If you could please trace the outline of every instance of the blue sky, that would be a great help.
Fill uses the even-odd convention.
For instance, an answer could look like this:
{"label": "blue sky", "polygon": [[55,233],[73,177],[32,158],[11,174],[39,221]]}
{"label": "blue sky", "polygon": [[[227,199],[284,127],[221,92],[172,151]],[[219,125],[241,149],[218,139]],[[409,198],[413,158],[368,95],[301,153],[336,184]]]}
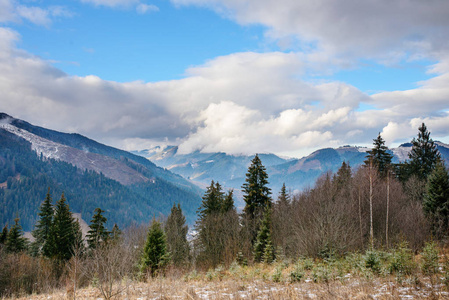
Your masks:
{"label": "blue sky", "polygon": [[429,2],[379,0],[366,2],[318,0],[312,5],[309,1],[256,0],[72,0],[68,1],[0,0],[0,87],[3,92],[0,105],[2,111],[36,124],[63,131],[79,132],[102,142],[130,150],[141,149],[161,144],[179,144],[182,151],[224,151],[230,153],[272,152],[283,155],[302,156],[318,148],[348,144],[367,145],[381,132],[389,146],[395,146],[414,137],[421,122],[425,122],[435,138],[449,143],[449,20],[449,3],[443,0]]}

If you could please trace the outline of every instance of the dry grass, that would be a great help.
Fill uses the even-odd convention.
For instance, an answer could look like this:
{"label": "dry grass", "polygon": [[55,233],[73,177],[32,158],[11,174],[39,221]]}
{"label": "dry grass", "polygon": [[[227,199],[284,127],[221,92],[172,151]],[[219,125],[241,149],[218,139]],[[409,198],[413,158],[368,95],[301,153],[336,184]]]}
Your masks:
{"label": "dry grass", "polygon": [[[304,281],[292,283],[287,275],[292,270],[289,266],[282,271],[280,282],[274,282],[272,277],[280,266],[270,266],[258,265],[237,270],[216,270],[203,273],[191,273],[182,277],[172,274],[142,282],[129,282],[123,292],[114,299],[218,299],[338,299],[449,299],[449,294],[445,286],[441,284],[431,284],[429,278],[424,277],[418,278],[408,277],[403,279],[399,282],[395,277],[391,276],[370,278],[353,276],[348,274],[344,277],[324,282],[314,282],[310,274],[306,274]],[[51,294],[31,295],[15,299],[23,300],[28,299],[73,299],[73,295],[67,295],[67,291],[59,290]],[[102,298],[100,292],[94,286],[78,290],[76,299],[97,300]]]}

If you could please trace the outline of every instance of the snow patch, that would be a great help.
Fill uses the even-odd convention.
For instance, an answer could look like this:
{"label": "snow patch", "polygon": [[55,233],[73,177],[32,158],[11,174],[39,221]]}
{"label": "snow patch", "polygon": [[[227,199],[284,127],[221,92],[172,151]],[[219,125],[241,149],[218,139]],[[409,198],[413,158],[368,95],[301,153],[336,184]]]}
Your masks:
{"label": "snow patch", "polygon": [[0,123],[0,128],[7,130],[7,131],[20,137],[31,143],[33,152],[34,150],[38,155],[42,155],[47,158],[51,158],[61,160],[59,153],[61,147],[67,147],[62,145],[43,138],[8,123]]}

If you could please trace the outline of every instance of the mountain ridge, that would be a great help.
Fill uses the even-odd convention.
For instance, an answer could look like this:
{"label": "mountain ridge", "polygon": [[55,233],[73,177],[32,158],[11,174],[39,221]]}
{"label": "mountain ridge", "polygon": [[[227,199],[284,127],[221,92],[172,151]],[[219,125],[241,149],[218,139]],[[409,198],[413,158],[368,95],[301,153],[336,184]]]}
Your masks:
{"label": "mountain ridge", "polygon": [[47,188],[51,187],[55,200],[64,191],[74,213],[81,213],[87,222],[97,206],[105,210],[112,224],[117,222],[121,226],[128,226],[134,223],[148,222],[153,216],[167,215],[173,203],[180,203],[189,223],[193,224],[196,217],[196,211],[201,202],[202,190],[180,176],[161,168],[144,158],[97,142],[81,135],[64,133],[36,126],[3,113],[0,116],[0,184],[0,225],[12,224],[17,213],[25,230],[31,230],[36,220],[37,211],[46,194]]}
{"label": "mountain ridge", "polygon": [[[250,162],[254,155],[229,155],[225,153],[204,153],[197,151],[185,154],[177,154],[177,146],[158,146],[151,149],[132,152],[144,156],[156,164],[182,176],[200,186],[207,186],[211,180],[219,181],[224,187],[235,189],[237,197],[245,179],[245,175]],[[317,150],[308,155],[301,158],[283,158],[271,153],[258,154],[267,170],[271,187],[275,198],[280,190],[284,182],[290,190],[301,190],[313,186],[317,178],[325,172],[336,172],[344,160],[354,169],[363,164],[367,152],[371,148],[360,146],[343,145],[337,148],[325,148]],[[389,149],[395,163],[408,159],[408,153],[411,149],[411,143],[404,143],[398,147]],[[449,145],[435,140],[435,142],[440,152],[447,162],[449,158]],[[240,205],[244,204],[240,200]]]}

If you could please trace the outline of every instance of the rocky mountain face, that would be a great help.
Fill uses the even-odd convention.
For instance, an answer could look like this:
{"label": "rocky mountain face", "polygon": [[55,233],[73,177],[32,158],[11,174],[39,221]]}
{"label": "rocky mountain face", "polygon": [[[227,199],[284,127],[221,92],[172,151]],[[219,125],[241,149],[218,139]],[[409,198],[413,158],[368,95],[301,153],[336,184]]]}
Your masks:
{"label": "rocky mountain face", "polygon": [[56,201],[64,191],[73,212],[82,213],[83,219],[89,221],[95,208],[100,207],[105,210],[111,227],[115,223],[125,226],[135,223],[149,222],[152,217],[162,214],[168,214],[173,203],[180,203],[190,224],[194,221],[197,209],[201,202],[202,190],[182,177],[160,167],[140,156],[101,144],[78,134],[67,134],[35,126],[1,113],[0,118],[0,226],[7,223],[12,224],[17,212],[25,230],[31,230],[37,216],[38,207],[45,197],[49,186]]}

